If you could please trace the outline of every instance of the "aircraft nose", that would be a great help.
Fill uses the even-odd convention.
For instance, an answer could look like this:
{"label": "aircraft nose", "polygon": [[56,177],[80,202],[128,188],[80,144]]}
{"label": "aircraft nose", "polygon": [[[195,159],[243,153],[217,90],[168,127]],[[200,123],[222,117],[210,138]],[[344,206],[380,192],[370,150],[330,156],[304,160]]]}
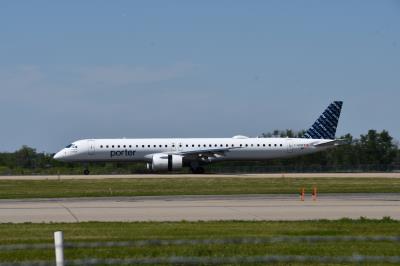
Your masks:
{"label": "aircraft nose", "polygon": [[57,160],[61,160],[64,156],[64,151],[62,150],[58,152],[53,156],[53,159]]}

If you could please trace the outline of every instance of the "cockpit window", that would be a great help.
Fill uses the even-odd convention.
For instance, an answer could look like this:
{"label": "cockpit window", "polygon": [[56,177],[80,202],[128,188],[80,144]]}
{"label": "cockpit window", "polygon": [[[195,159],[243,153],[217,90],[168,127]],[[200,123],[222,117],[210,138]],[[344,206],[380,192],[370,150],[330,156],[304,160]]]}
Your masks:
{"label": "cockpit window", "polygon": [[74,144],[70,144],[65,147],[66,148],[77,148],[77,145]]}

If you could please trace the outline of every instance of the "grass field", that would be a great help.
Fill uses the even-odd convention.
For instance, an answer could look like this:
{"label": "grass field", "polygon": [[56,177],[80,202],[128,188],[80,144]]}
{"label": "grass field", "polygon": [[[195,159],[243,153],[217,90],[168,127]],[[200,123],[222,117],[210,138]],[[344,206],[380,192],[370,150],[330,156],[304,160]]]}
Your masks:
{"label": "grass field", "polygon": [[71,180],[0,180],[0,199],[27,198],[83,197],[126,196],[161,195],[176,195],[249,194],[257,194],[298,193],[301,187],[305,187],[309,192],[313,186],[317,186],[319,193],[400,193],[400,179],[392,178],[325,178],[211,178],[158,178],[148,179],[144,178],[136,179],[115,179]]}
{"label": "grass field", "polygon": [[[166,223],[148,222],[124,223],[103,223],[99,222],[66,224],[0,224],[0,245],[9,244],[32,243],[52,243],[53,232],[59,230],[64,231],[65,242],[100,241],[120,241],[150,239],[215,239],[245,237],[298,236],[368,236],[385,235],[389,236],[400,235],[400,222],[388,219],[378,220],[368,220],[364,219],[356,220],[343,219],[334,221],[264,222],[234,222],[230,221],[212,222],[170,222]],[[391,256],[400,255],[399,243],[386,242],[382,242],[296,243],[250,244],[207,245],[183,245],[107,248],[77,248],[66,249],[65,255],[67,259],[73,259],[94,257],[99,258],[154,257],[165,256],[198,256],[277,255],[295,255],[350,256],[354,254],[367,255],[380,255]],[[7,251],[0,252],[0,261],[43,260],[54,260],[54,250],[31,250]]]}

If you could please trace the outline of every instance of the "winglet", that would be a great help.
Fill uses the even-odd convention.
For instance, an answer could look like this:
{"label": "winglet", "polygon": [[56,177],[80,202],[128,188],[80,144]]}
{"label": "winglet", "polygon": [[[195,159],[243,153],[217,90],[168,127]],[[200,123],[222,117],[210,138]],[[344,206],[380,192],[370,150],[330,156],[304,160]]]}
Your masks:
{"label": "winglet", "polygon": [[314,123],[307,131],[304,136],[305,138],[318,139],[335,139],[335,135],[343,103],[342,101],[333,101],[327,108],[323,113]]}

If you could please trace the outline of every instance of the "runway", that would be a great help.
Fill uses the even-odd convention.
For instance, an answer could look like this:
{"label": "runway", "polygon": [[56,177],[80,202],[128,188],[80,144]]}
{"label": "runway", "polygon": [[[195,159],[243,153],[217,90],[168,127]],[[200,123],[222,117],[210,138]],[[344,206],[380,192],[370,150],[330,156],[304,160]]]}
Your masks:
{"label": "runway", "polygon": [[137,197],[91,198],[47,199],[0,200],[0,223],[12,222],[16,223],[29,222],[72,222],[95,221],[178,221],[185,220],[189,221],[224,220],[301,220],[355,218],[363,217],[372,218],[381,218],[389,215],[392,219],[400,220],[400,194],[327,194],[318,196],[317,201],[313,201],[308,196],[305,201],[300,201],[298,195],[244,195],[222,196],[171,196]]}
{"label": "runway", "polygon": [[54,180],[77,179],[137,179],[146,178],[144,179],[165,178],[322,178],[320,177],[327,178],[400,178],[400,172],[383,172],[381,173],[377,172],[375,173],[269,173],[247,174],[179,174],[181,173],[173,174],[142,174],[120,175],[30,175],[12,176],[14,175],[6,176],[0,176],[0,180]]}

